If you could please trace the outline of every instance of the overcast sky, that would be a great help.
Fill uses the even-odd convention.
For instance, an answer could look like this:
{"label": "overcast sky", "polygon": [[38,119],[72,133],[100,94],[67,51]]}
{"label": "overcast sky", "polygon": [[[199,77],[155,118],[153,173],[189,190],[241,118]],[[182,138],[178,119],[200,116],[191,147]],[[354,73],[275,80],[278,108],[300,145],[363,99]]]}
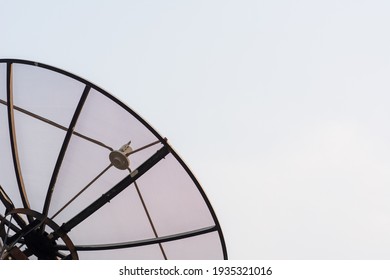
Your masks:
{"label": "overcast sky", "polygon": [[390,51],[390,1],[355,1],[337,0],[222,1],[10,1],[0,0],[0,57],[33,60],[61,68],[91,81],[116,96],[137,112],[167,138],[198,178],[214,207],[224,231],[230,259],[390,259],[390,127]]}

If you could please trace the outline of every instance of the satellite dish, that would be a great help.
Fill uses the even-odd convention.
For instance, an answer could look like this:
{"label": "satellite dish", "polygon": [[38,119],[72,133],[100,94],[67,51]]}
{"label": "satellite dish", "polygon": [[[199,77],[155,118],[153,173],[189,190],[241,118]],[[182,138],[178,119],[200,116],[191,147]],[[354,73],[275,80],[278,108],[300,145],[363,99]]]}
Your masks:
{"label": "satellite dish", "polygon": [[0,59],[0,70],[0,247],[1,259],[227,259],[227,252],[221,228],[214,211],[199,183],[186,165],[164,138],[136,113],[110,94],[86,80],[54,67],[30,61],[11,59]]}

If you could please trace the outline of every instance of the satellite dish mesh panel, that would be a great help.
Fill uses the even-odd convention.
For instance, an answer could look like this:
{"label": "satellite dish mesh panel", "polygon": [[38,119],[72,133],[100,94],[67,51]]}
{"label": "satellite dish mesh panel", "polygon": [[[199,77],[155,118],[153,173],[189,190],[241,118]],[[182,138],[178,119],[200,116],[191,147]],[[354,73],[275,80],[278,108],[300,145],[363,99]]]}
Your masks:
{"label": "satellite dish mesh panel", "polygon": [[0,221],[0,252],[3,259],[228,259],[222,232],[216,216],[203,190],[191,172],[163,137],[133,111],[114,97],[93,84],[74,75],[50,66],[29,61],[2,59],[0,63]]}

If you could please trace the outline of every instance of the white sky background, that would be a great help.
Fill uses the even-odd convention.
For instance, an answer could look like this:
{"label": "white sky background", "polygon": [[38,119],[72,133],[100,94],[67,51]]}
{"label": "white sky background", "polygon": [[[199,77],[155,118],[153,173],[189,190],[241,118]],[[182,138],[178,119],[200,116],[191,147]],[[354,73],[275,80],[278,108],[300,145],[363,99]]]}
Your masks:
{"label": "white sky background", "polygon": [[390,128],[390,78],[390,1],[355,1],[336,0],[320,1],[226,1],[0,1],[0,57],[34,60],[64,69],[95,83],[125,102],[167,138],[197,176],[215,209],[225,234],[230,259],[390,259]]}

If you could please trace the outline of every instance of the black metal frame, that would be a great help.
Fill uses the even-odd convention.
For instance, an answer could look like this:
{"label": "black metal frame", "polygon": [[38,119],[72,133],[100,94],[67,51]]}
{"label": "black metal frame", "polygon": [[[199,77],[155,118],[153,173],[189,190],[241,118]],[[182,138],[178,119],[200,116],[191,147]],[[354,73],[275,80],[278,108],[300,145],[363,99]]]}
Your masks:
{"label": "black metal frame", "polygon": [[[27,236],[30,232],[39,227],[43,225],[48,225],[53,231],[59,232],[59,226],[53,221],[49,219],[44,215],[36,211],[30,209],[22,208],[17,208],[8,212],[7,214],[13,216],[15,215],[18,216],[22,214],[33,218],[31,223],[25,227],[24,227],[13,236],[9,239],[12,242],[18,243],[21,242],[22,238]],[[63,258],[61,259],[70,259],[77,260],[78,256],[77,251],[73,243],[66,233],[62,232],[57,235],[57,239],[60,238],[65,244],[65,249],[71,253],[67,256],[63,256],[59,253],[57,248],[57,254]]]}
{"label": "black metal frame", "polygon": [[3,215],[0,214],[0,220],[5,222],[3,223],[6,225],[12,230],[16,232],[21,229],[18,228],[18,227],[11,222],[10,222],[7,220],[6,219]]}
{"label": "black metal frame", "polygon": [[54,189],[61,166],[67,149],[74,130],[78,119],[82,109],[90,91],[90,86],[86,85],[81,97],[77,106],[66,134],[59,154],[55,165],[49,185],[44,205],[43,211],[43,215],[47,216],[48,214],[50,204]]}
{"label": "black metal frame", "polygon": [[[151,168],[167,154],[171,153],[174,157],[183,167],[194,183],[205,202],[213,219],[215,225],[209,228],[201,229],[185,233],[162,237],[157,237],[152,239],[125,243],[92,245],[75,245],[76,250],[86,250],[86,248],[95,248],[92,250],[106,250],[118,248],[126,248],[166,242],[186,238],[217,231],[221,244],[224,259],[228,258],[225,240],[219,222],[210,202],[204,192],[198,181],[188,167],[178,155],[167,143],[166,139],[162,137],[144,120],[136,113],[122,102],[99,87],[93,84],[88,81],[66,71],[48,65],[26,60],[14,59],[0,59],[0,63],[5,63],[7,66],[7,102],[0,102],[5,105],[7,105],[11,143],[15,171],[18,182],[19,190],[25,208],[29,209],[29,203],[26,195],[18,158],[13,117],[13,111],[18,110],[67,131],[50,183],[45,201],[43,212],[46,217],[49,210],[51,197],[62,161],[72,134],[83,138],[111,150],[112,148],[96,140],[85,136],[73,131],[79,115],[89,91],[93,89],[110,99],[124,109],[134,117],[142,124],[163,144],[163,148],[158,151],[143,164],[101,197],[56,230],[59,235],[66,233],[87,218],[126,188]],[[21,108],[14,106],[12,100],[12,63],[18,64],[22,64],[39,67],[59,73],[85,84],[86,87],[77,107],[69,128],[65,128],[51,121],[36,115]]]}
{"label": "black metal frame", "polygon": [[[5,191],[0,184],[0,201],[2,202],[6,209],[6,214],[16,208],[15,207],[13,203]],[[21,216],[15,215],[14,219],[20,227],[22,227],[26,226],[26,222],[20,217]],[[0,219],[1,221],[1,216]]]}
{"label": "black metal frame", "polygon": [[15,174],[17,181],[19,191],[22,201],[24,208],[30,209],[30,205],[28,199],[21,171],[20,163],[18,153],[15,128],[14,119],[13,99],[12,82],[12,63],[7,61],[7,75],[6,79],[7,87],[7,103],[8,116],[9,132],[11,148]]}
{"label": "black metal frame", "polygon": [[[171,235],[160,237],[141,240],[128,242],[108,244],[90,245],[75,245],[76,251],[87,251],[108,250],[121,249],[137,247],[164,243],[193,237],[210,233],[217,231],[219,229],[215,226],[212,226],[200,229]],[[60,250],[64,250],[67,248],[64,246],[56,246]]]}

